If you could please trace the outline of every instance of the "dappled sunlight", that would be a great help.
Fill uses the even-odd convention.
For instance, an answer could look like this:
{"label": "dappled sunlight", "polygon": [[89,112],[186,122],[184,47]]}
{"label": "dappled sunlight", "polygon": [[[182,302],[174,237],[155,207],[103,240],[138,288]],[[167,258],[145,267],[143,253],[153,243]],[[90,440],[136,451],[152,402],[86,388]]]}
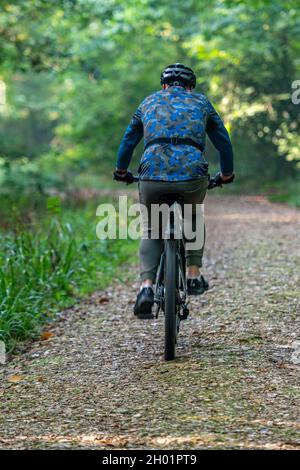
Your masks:
{"label": "dappled sunlight", "polygon": [[209,221],[212,220],[222,220],[229,225],[233,221],[242,221],[246,223],[256,221],[263,224],[276,223],[280,224],[291,223],[296,223],[300,221],[300,211],[290,214],[280,214],[277,212],[272,213],[268,212],[262,214],[260,211],[259,216],[255,211],[247,210],[238,213],[224,211],[224,213],[215,215],[206,212],[205,219]]}
{"label": "dappled sunlight", "polygon": [[257,444],[246,438],[235,437],[229,433],[228,435],[223,435],[203,432],[178,437],[170,435],[150,436],[137,438],[129,435],[92,434],[68,435],[20,435],[10,439],[4,439],[0,438],[0,448],[2,444],[21,449],[27,449],[34,445],[38,448],[42,448],[45,444],[49,449],[54,448],[76,448],[97,449],[134,449],[138,448],[157,449],[169,449],[186,448],[190,449],[203,448],[211,448],[228,449],[232,448],[249,449],[294,449],[298,448],[297,443],[289,442],[284,443],[280,442],[264,443],[264,442]]}
{"label": "dappled sunlight", "polygon": [[[104,0],[22,1],[1,0],[0,15],[0,367],[0,449],[294,449],[299,448],[299,392],[300,342],[299,338],[300,122],[299,0],[153,1]],[[162,284],[157,276],[155,301],[160,307],[159,317],[142,321],[135,305],[141,289],[138,271],[138,209],[132,205],[140,199],[153,204],[161,188],[162,197],[167,186],[173,199],[181,190],[195,203],[205,200],[206,235],[205,249],[186,253],[182,244],[180,254],[172,251],[178,242],[166,242],[162,258]],[[155,275],[163,243],[140,249],[142,278]],[[174,347],[176,326],[180,326],[174,361],[165,361],[169,341]],[[149,285],[148,299],[141,308],[148,317],[154,299]],[[203,219],[198,217],[195,226],[198,243],[203,233]],[[175,325],[176,304],[183,314]],[[187,263],[190,281],[177,273],[184,273]],[[128,205],[119,204],[128,195]]]}

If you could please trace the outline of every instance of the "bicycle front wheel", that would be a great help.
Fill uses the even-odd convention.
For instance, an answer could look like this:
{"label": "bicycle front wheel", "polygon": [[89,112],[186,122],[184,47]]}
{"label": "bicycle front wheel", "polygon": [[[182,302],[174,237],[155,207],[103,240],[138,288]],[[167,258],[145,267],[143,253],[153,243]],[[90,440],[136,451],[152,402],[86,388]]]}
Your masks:
{"label": "bicycle front wheel", "polygon": [[165,306],[165,360],[173,360],[175,357],[175,347],[177,336],[176,306],[176,293],[177,275],[178,269],[176,252],[177,240],[165,240],[165,273],[164,277],[165,291],[164,296]]}

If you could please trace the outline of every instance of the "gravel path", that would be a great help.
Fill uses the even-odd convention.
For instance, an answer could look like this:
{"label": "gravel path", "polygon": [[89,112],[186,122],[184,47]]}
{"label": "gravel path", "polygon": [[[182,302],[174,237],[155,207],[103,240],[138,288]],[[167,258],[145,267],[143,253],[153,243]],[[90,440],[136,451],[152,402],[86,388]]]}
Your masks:
{"label": "gravel path", "polygon": [[133,319],[132,309],[137,287],[132,281],[137,269],[122,284],[94,294],[84,302],[62,313],[52,327],[22,355],[16,356],[0,369],[0,448],[40,449],[69,448],[146,448],[190,449],[197,448],[243,448],[292,449],[300,447],[300,401],[299,397],[300,349],[299,314],[300,298],[299,277],[300,255],[299,245],[300,211],[283,205],[271,204],[262,197],[226,197],[210,196],[206,205],[207,243],[205,270],[212,288],[201,298],[192,300],[191,317],[181,325],[177,361],[167,363],[163,361],[163,318],[149,322]]}

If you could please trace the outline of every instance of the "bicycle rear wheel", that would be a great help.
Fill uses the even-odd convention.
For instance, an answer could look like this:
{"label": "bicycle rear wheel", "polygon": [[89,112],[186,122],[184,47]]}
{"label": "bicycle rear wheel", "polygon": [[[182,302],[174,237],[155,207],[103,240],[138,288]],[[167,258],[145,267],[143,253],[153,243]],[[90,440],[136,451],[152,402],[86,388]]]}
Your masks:
{"label": "bicycle rear wheel", "polygon": [[175,346],[177,338],[176,302],[177,275],[178,269],[177,257],[176,252],[177,244],[176,240],[169,239],[165,241],[165,272],[164,279],[165,291],[164,298],[165,304],[164,308],[165,318],[165,360],[173,360],[175,357]]}

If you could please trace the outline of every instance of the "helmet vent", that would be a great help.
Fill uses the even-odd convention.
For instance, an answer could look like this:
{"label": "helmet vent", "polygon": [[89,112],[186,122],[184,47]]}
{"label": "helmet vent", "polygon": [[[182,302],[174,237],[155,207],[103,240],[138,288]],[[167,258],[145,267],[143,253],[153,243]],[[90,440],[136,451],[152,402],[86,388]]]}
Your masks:
{"label": "helmet vent", "polygon": [[161,85],[165,84],[172,85],[188,86],[195,89],[196,83],[196,76],[192,69],[183,64],[177,63],[169,65],[162,71],[160,79]]}

